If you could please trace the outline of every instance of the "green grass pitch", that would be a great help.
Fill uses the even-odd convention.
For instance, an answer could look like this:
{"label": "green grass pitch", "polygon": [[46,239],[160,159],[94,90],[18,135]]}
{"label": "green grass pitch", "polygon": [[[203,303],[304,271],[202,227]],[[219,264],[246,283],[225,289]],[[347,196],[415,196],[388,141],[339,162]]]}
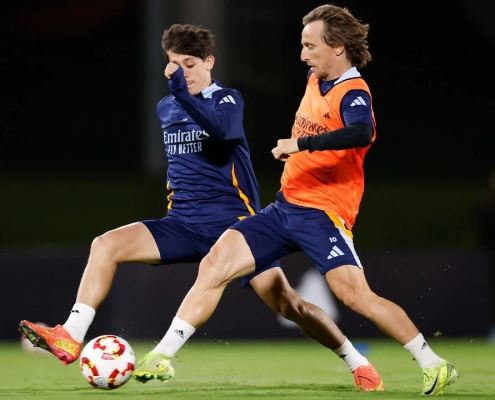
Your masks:
{"label": "green grass pitch", "polygon": [[[347,371],[344,363],[328,350],[308,340],[228,341],[200,341],[193,338],[175,359],[176,378],[167,383],[152,382],[143,385],[131,380],[124,386],[111,392],[94,389],[83,379],[76,363],[65,367],[52,356],[36,356],[25,352],[17,342],[0,342],[0,399],[86,399],[90,400],[111,399],[198,399],[203,398],[226,399],[356,399],[421,399],[422,375],[417,364],[400,345],[389,339],[364,341],[371,347],[367,357],[379,371],[386,385],[386,391],[382,393],[363,393],[353,390],[353,376]],[[462,399],[495,399],[495,345],[479,338],[454,339],[432,338],[428,341],[435,351],[456,365],[461,377],[451,386],[447,388],[443,398]],[[130,341],[138,358],[154,346],[154,341]]]}

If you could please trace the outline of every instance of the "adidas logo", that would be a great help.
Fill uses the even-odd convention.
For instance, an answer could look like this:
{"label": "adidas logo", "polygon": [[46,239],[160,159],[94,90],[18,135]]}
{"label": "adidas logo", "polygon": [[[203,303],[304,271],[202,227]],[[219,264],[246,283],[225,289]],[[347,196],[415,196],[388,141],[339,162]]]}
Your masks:
{"label": "adidas logo", "polygon": [[353,107],[359,105],[367,105],[365,101],[363,100],[361,96],[359,96],[351,103],[351,107]]}
{"label": "adidas logo", "polygon": [[80,313],[79,310],[71,310],[71,313]]}
{"label": "adidas logo", "polygon": [[330,116],[328,112],[324,114],[323,117],[329,119],[330,119]]}
{"label": "adidas logo", "polygon": [[329,255],[328,255],[327,259],[331,259],[336,257],[344,255],[344,251],[343,253],[337,246],[333,246],[332,250],[331,250]]}
{"label": "adidas logo", "polygon": [[178,334],[181,338],[184,338],[184,334],[183,330],[174,330],[174,332]]}
{"label": "adidas logo", "polygon": [[421,349],[422,350],[426,348],[427,346],[428,348],[428,345],[426,341],[425,341],[422,346]]}
{"label": "adidas logo", "polygon": [[230,103],[236,104],[235,100],[234,99],[231,95],[229,95],[225,97],[218,103],[220,104],[227,103],[231,102]]}

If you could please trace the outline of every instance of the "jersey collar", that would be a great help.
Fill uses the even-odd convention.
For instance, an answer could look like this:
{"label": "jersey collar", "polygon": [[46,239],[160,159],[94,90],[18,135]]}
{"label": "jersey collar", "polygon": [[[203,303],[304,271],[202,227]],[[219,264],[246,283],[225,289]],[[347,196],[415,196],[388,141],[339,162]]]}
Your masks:
{"label": "jersey collar", "polygon": [[345,80],[355,78],[361,77],[361,75],[359,72],[356,67],[352,67],[341,75],[335,82],[334,84],[337,84]]}
{"label": "jersey collar", "polygon": [[214,79],[212,85],[209,86],[202,90],[202,92],[201,92],[204,98],[212,98],[212,95],[215,91],[220,90],[223,88],[219,86],[215,80]]}

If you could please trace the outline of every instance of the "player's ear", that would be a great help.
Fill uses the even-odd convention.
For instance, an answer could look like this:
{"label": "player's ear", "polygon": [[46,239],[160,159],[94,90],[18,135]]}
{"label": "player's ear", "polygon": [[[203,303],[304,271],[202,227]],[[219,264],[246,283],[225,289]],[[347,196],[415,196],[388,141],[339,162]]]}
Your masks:
{"label": "player's ear", "polygon": [[215,60],[214,56],[211,55],[206,58],[205,62],[207,70],[209,71],[213,68],[215,61]]}
{"label": "player's ear", "polygon": [[337,56],[341,56],[344,53],[345,47],[344,45],[339,45],[333,48],[335,52],[336,57]]}

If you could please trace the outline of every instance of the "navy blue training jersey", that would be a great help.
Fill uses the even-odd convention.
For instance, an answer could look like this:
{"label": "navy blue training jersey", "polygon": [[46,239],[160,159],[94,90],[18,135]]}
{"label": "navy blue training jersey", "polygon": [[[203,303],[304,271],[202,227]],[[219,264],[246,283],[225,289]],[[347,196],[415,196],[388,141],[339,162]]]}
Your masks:
{"label": "navy blue training jersey", "polygon": [[167,187],[171,191],[169,198],[168,215],[180,218],[191,223],[205,223],[232,220],[252,214],[260,210],[259,189],[251,163],[249,150],[243,128],[243,100],[239,92],[233,89],[225,88],[217,81],[195,96],[189,94],[182,68],[179,68],[168,82],[171,94],[165,97],[158,103],[157,110],[163,131],[165,147],[168,159],[168,178]]}

